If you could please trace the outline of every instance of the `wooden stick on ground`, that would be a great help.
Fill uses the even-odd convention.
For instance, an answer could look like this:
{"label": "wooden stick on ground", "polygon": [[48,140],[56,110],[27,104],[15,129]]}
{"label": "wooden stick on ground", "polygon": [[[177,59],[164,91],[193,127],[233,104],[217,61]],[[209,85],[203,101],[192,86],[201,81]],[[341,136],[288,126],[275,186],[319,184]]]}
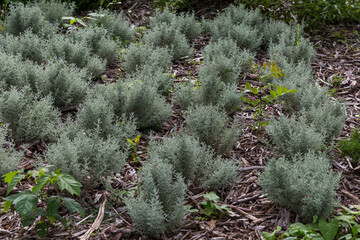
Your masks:
{"label": "wooden stick on ground", "polygon": [[89,239],[89,238],[93,232],[99,228],[103,219],[105,211],[105,205],[107,202],[107,198],[105,193],[103,194],[104,198],[104,202],[101,205],[99,209],[99,211],[97,217],[92,225],[88,231],[78,239],[82,240],[86,240]]}

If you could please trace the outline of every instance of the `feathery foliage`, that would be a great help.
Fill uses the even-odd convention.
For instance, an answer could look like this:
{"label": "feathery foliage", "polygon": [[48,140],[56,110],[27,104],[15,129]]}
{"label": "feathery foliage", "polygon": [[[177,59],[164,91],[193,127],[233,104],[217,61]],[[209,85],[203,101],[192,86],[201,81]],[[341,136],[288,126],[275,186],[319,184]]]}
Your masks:
{"label": "feathery foliage", "polygon": [[180,32],[175,25],[168,25],[164,23],[155,27],[146,33],[143,39],[145,43],[152,44],[157,47],[167,47],[172,55],[172,60],[177,60],[184,57],[192,55],[192,49],[189,45],[185,36],[185,35]]}
{"label": "feathery foliage", "polygon": [[11,134],[15,142],[31,140],[33,139],[52,140],[56,137],[57,132],[56,127],[58,123],[59,113],[52,107],[52,100],[48,97],[37,100],[35,96],[33,96],[28,88],[21,90],[16,90],[14,87],[9,90],[2,93],[0,97],[0,116],[8,125],[11,130]]}
{"label": "feathery foliage", "polygon": [[171,12],[167,8],[162,11],[156,10],[150,24],[151,28],[159,27],[164,23],[172,27],[171,25],[174,25],[181,33],[185,35],[188,41],[190,41],[197,37],[201,32],[202,31],[200,23],[196,21],[195,16],[194,14],[185,13],[181,12],[179,16]]}
{"label": "feathery foliage", "polygon": [[43,13],[46,20],[47,20],[51,23],[61,24],[62,22],[62,17],[66,17],[73,16],[74,8],[75,8],[75,4],[68,1],[68,2],[56,0],[37,0],[33,5],[39,7]]}
{"label": "feathery foliage", "polygon": [[260,176],[259,183],[272,201],[277,204],[292,210],[304,217],[310,219],[315,215],[322,217],[327,217],[333,212],[338,203],[336,196],[336,190],[338,187],[340,175],[332,173],[329,162],[329,159],[322,155],[318,155],[313,152],[309,152],[304,155],[295,155],[292,162],[282,158],[270,160],[264,170],[263,174]]}
{"label": "feathery foliage", "polygon": [[159,158],[152,157],[151,162],[147,164],[143,167],[144,176],[142,177],[141,190],[138,197],[134,198],[132,195],[124,200],[127,206],[128,212],[135,224],[135,228],[138,232],[152,236],[157,237],[163,232],[177,227],[186,213],[184,202],[184,198],[186,189],[186,185],[180,175],[175,173],[172,166]]}
{"label": "feathery foliage", "polygon": [[23,3],[18,3],[18,4],[10,6],[10,10],[8,16],[6,17],[5,24],[6,32],[17,36],[24,32],[28,30],[35,34],[39,35],[46,36],[56,33],[56,26],[54,26],[44,19],[44,14],[39,6],[33,6],[27,5],[26,7]]}
{"label": "feathery foliage", "polygon": [[225,112],[224,112],[215,106],[202,106],[200,105],[188,110],[185,116],[186,123],[186,127],[189,133],[193,136],[199,139],[199,141],[215,148],[218,153],[223,153],[228,151],[232,149],[236,141],[238,136],[238,132],[236,122],[232,124],[230,128],[228,128],[229,123],[229,119]]}
{"label": "feathery foliage", "polygon": [[146,67],[154,70],[154,72],[158,70],[162,70],[162,71],[171,66],[172,56],[166,48],[155,47],[151,44],[144,42],[139,43],[141,44],[131,44],[126,50],[124,57],[125,62],[124,67],[127,72],[133,72],[139,69]]}
{"label": "feathery foliage", "polygon": [[15,171],[19,164],[22,157],[22,153],[16,151],[13,147],[14,147],[14,143],[10,141],[7,141],[6,137],[7,129],[6,127],[1,127],[0,130],[0,176],[4,176],[5,174],[10,172]]}
{"label": "feathery foliage", "polygon": [[88,134],[86,135],[81,132],[72,139],[65,135],[61,136],[58,142],[49,146],[45,158],[46,162],[55,169],[61,168],[64,172],[71,174],[77,180],[90,187],[95,187],[102,182],[102,179],[109,176],[115,172],[119,172],[126,162],[127,153],[119,150],[119,140],[115,138],[109,138],[105,140],[95,133]]}
{"label": "feathery foliage", "polygon": [[267,129],[266,129],[272,141],[281,151],[289,157],[293,157],[296,153],[301,153],[303,154],[311,150],[317,151],[321,149],[324,145],[326,136],[321,132],[316,131],[315,125],[309,125],[306,120],[302,117],[297,118],[295,115],[289,117],[282,115],[276,120],[271,122]]}
{"label": "feathery foliage", "polygon": [[360,134],[358,129],[355,129],[351,134],[349,139],[345,139],[340,141],[339,144],[339,148],[341,151],[342,156],[349,156],[354,164],[356,164],[359,162],[360,156]]}

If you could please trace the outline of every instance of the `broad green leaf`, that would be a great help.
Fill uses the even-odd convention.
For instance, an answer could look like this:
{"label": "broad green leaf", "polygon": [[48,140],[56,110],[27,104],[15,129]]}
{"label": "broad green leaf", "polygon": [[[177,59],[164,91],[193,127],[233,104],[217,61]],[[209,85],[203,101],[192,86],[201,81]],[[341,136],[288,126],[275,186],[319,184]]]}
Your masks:
{"label": "broad green leaf", "polygon": [[63,173],[59,175],[56,181],[61,191],[65,189],[71,194],[74,195],[74,194],[80,196],[82,184],[74,179],[71,175],[66,173]]}
{"label": "broad green leaf", "polygon": [[36,225],[35,230],[37,230],[37,232],[40,237],[41,238],[45,238],[46,235],[48,230],[48,224],[43,221],[39,221]]}
{"label": "broad green leaf", "polygon": [[48,199],[47,206],[47,211],[46,215],[49,216],[56,216],[54,215],[58,214],[58,210],[60,206],[61,203],[59,197],[57,196],[52,196]]}
{"label": "broad green leaf", "polygon": [[288,90],[287,93],[293,93],[297,92],[297,89],[290,89],[292,90]]}
{"label": "broad green leaf", "polygon": [[334,218],[327,222],[325,218],[321,218],[319,221],[319,225],[321,234],[322,234],[325,239],[326,240],[333,240],[335,237],[339,229],[339,223],[338,219]]}
{"label": "broad green leaf", "polygon": [[277,96],[276,92],[274,90],[270,90],[270,95],[274,98],[278,97]]}
{"label": "broad green leaf", "polygon": [[204,198],[210,200],[208,201],[212,201],[216,202],[220,201],[220,197],[218,196],[217,195],[215,192],[209,192],[211,193],[204,194]]}
{"label": "broad green leaf", "polygon": [[259,93],[259,89],[257,88],[253,88],[252,91],[253,94],[258,94]]}
{"label": "broad green leaf", "polygon": [[83,27],[87,27],[87,24],[86,26],[85,21],[84,23],[82,19],[77,19],[77,22],[80,23]]}
{"label": "broad green leaf", "polygon": [[38,196],[34,194],[30,193],[26,193],[28,194],[23,194],[14,200],[13,203],[16,207],[16,211],[21,215],[19,216],[24,216],[31,212],[35,209],[37,208],[38,198]]}
{"label": "broad green leaf", "polygon": [[288,91],[289,90],[285,87],[282,87],[282,89],[283,93],[287,93]]}
{"label": "broad green leaf", "polygon": [[245,84],[246,89],[251,90],[252,90],[252,88],[249,82],[246,82],[246,86]]}
{"label": "broad green leaf", "polygon": [[38,194],[48,182],[51,178],[51,176],[47,174],[45,174],[40,177],[40,178],[36,180],[37,184],[32,188],[32,192],[35,194]]}
{"label": "broad green leaf", "polygon": [[279,226],[277,226],[277,227],[272,233],[262,232],[262,236],[267,240],[275,240],[276,238],[275,234],[280,231],[281,231],[281,227]]}
{"label": "broad green leaf", "polygon": [[25,194],[31,194],[31,191],[29,190],[25,190],[25,191],[15,194],[9,196],[4,198],[4,200],[12,202],[14,201],[19,197]]}
{"label": "broad green leaf", "polygon": [[8,184],[11,183],[12,180],[14,176],[18,174],[19,173],[21,172],[18,171],[12,171],[14,172],[10,172],[6,174],[2,177],[4,177],[4,182]]}
{"label": "broad green leaf", "polygon": [[34,222],[36,218],[35,214],[33,213],[35,212],[29,212],[25,215],[21,216],[21,221],[24,227],[25,226],[31,226]]}
{"label": "broad green leaf", "polygon": [[46,217],[47,215],[46,211],[43,209],[41,208],[37,208],[39,209],[36,209],[35,213],[43,217]]}
{"label": "broad green leaf", "polygon": [[5,201],[3,205],[5,211],[8,211],[12,203],[11,201]]}
{"label": "broad green leaf", "polygon": [[280,95],[278,96],[282,95],[282,90],[281,86],[277,86],[276,91],[277,95]]}
{"label": "broad green leaf", "polygon": [[66,208],[71,212],[69,213],[74,213],[76,212],[81,214],[82,215],[84,214],[83,210],[80,204],[74,200],[70,198],[63,198],[63,203]]}
{"label": "broad green leaf", "polygon": [[67,223],[66,219],[62,217],[57,213],[56,214],[52,215],[54,216],[48,217],[51,223],[55,223],[53,222],[58,221],[65,227],[67,227]]}
{"label": "broad green leaf", "polygon": [[25,175],[23,174],[16,174],[18,175],[14,175],[12,178],[11,182],[9,183],[8,184],[7,192],[6,195],[8,195],[12,190],[21,180],[25,178]]}

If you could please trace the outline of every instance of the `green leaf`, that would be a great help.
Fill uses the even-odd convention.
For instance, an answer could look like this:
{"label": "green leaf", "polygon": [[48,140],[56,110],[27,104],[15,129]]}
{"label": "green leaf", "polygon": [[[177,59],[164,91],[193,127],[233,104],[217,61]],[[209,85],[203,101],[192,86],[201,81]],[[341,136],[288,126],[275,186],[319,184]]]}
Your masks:
{"label": "green leaf", "polygon": [[204,194],[204,198],[210,200],[208,201],[212,201],[216,202],[220,201],[220,197],[218,196],[217,195],[215,192],[209,192],[211,193]]}
{"label": "green leaf", "polygon": [[13,202],[13,203],[16,207],[16,211],[21,215],[19,216],[24,216],[31,212],[37,208],[38,198],[38,196],[34,194],[30,193],[25,193],[27,194],[23,194],[15,199]]}
{"label": "green leaf", "polygon": [[277,226],[277,227],[272,233],[262,232],[262,236],[266,239],[264,240],[275,240],[276,238],[275,234],[280,231],[281,231],[281,227],[279,226]]}
{"label": "green leaf", "polygon": [[338,231],[339,227],[339,223],[338,219],[334,218],[327,222],[325,218],[321,218],[319,221],[319,225],[321,234],[322,234],[325,239],[326,240],[333,240],[335,237]]}
{"label": "green leaf", "polygon": [[259,93],[259,89],[257,88],[253,88],[252,91],[253,94],[255,94]]}
{"label": "green leaf", "polygon": [[61,203],[59,197],[57,196],[52,196],[48,199],[47,206],[47,211],[46,215],[49,216],[56,216],[54,215],[58,214],[58,210],[60,206]]}
{"label": "green leaf", "polygon": [[25,215],[21,216],[21,221],[24,227],[25,226],[31,226],[34,222],[36,218],[35,214],[33,213],[35,212],[29,212]]}
{"label": "green leaf", "polygon": [[11,183],[12,179],[13,179],[13,177],[19,173],[21,172],[18,171],[12,171],[14,172],[10,172],[4,175],[4,182],[7,183]]}
{"label": "green leaf", "polygon": [[6,195],[8,195],[12,190],[21,180],[25,178],[25,175],[23,174],[19,174],[12,176],[11,181],[11,182],[8,183],[8,186]]}
{"label": "green leaf", "polygon": [[74,213],[76,212],[81,214],[82,215],[84,214],[83,210],[80,204],[74,200],[70,198],[63,198],[63,203],[66,208],[71,212],[69,213]]}
{"label": "green leaf", "polygon": [[270,94],[273,98],[277,98],[275,97],[277,96],[275,91],[274,90],[270,90]]}
{"label": "green leaf", "polygon": [[249,82],[246,82],[246,86],[245,84],[246,89],[251,90],[252,90],[252,88]]}
{"label": "green leaf", "polygon": [[287,93],[293,93],[297,92],[297,89],[290,89],[292,90],[288,90]]}
{"label": "green leaf", "polygon": [[278,96],[282,95],[282,91],[283,93],[281,86],[277,86],[276,91],[277,95],[280,95]]}
{"label": "green leaf", "polygon": [[288,91],[289,90],[285,87],[282,87],[282,89],[283,93],[287,93]]}
{"label": "green leaf", "polygon": [[48,230],[48,224],[42,221],[39,221],[36,225],[35,230],[37,230],[37,232],[40,237],[41,238],[45,238],[46,235]]}
{"label": "green leaf", "polygon": [[3,205],[5,211],[8,211],[12,203],[11,201],[5,201]]}
{"label": "green leaf", "polygon": [[59,175],[57,179],[57,183],[61,191],[65,189],[71,194],[74,195],[74,194],[80,196],[82,184],[74,179],[71,175],[66,173],[63,173]]}
{"label": "green leaf", "polygon": [[48,182],[51,178],[51,176],[46,174],[45,174],[40,177],[40,178],[36,180],[37,184],[32,188],[32,192],[35,194],[38,194]]}

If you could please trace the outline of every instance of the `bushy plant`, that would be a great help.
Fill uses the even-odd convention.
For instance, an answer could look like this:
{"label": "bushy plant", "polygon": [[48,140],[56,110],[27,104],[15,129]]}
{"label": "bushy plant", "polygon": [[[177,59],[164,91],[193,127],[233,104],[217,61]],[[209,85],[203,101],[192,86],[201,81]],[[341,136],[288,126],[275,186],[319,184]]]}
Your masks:
{"label": "bushy plant", "polygon": [[22,153],[21,152],[17,152],[14,148],[14,144],[12,141],[8,141],[6,137],[7,135],[7,128],[5,127],[1,127],[0,130],[0,175],[3,176],[7,173],[10,172],[15,171],[18,166],[22,157]]}
{"label": "bushy plant", "polygon": [[233,183],[237,175],[237,169],[233,160],[225,160],[214,156],[214,152],[193,137],[185,135],[178,135],[171,138],[164,138],[163,143],[162,144],[151,142],[151,156],[155,156],[172,165],[176,173],[180,173],[186,181],[194,181],[195,184],[213,189],[219,189],[227,186]]}
{"label": "bushy plant", "polygon": [[351,134],[349,139],[346,139],[339,141],[339,148],[341,151],[341,155],[344,156],[349,156],[354,164],[356,164],[359,162],[360,156],[360,134],[358,129],[355,129]]}
{"label": "bushy plant", "polygon": [[159,128],[163,122],[167,120],[171,115],[171,105],[167,103],[165,98],[158,93],[156,88],[150,85],[143,82],[133,81],[127,81],[125,90],[126,92],[125,113],[129,116],[133,116],[135,119],[138,127],[143,129],[150,128]]}
{"label": "bushy plant", "polygon": [[26,59],[31,60],[39,64],[41,64],[45,57],[45,52],[44,54],[43,48],[46,43],[43,39],[34,34],[28,30],[27,30],[17,37],[12,35],[6,35],[4,42],[5,43],[3,47],[6,52],[10,54],[14,54],[14,55],[18,54],[23,58],[21,59]]}
{"label": "bushy plant", "polygon": [[106,61],[95,55],[87,59],[87,62],[85,68],[89,75],[93,78],[97,78],[99,77],[105,72],[106,68]]}
{"label": "bushy plant", "polygon": [[300,113],[306,120],[309,125],[313,125],[315,127],[316,131],[320,132],[324,135],[326,140],[332,140],[340,133],[343,128],[343,125],[345,121],[345,109],[341,104],[337,102],[333,103],[329,101],[324,104],[316,106],[315,105],[307,109],[303,109]]}
{"label": "bushy plant", "polygon": [[170,26],[171,25],[175,25],[175,26],[181,33],[185,35],[188,41],[190,41],[197,37],[201,32],[202,31],[200,23],[196,21],[195,16],[194,14],[185,13],[181,12],[179,16],[173,13],[168,9],[164,9],[164,11],[160,11],[156,10],[150,24],[151,28],[159,27],[164,23]]}
{"label": "bushy plant", "polygon": [[0,81],[3,87],[8,88],[12,86],[21,87],[25,86],[29,86],[30,84],[35,82],[40,77],[42,72],[42,68],[30,62],[26,62],[22,61],[20,56],[17,56],[0,52]]}
{"label": "bushy plant", "polygon": [[316,154],[313,152],[309,152],[304,155],[294,155],[293,161],[288,161],[283,158],[275,159],[271,159],[266,166],[263,173],[259,179],[259,183],[270,200],[279,205],[294,211],[304,217],[310,219],[315,215],[322,217],[327,217],[333,212],[338,203],[336,196],[336,190],[338,186],[340,178],[340,174],[334,174],[330,168],[329,159],[323,155]]}
{"label": "bushy plant", "polygon": [[58,107],[65,107],[77,105],[83,101],[89,88],[89,84],[87,81],[87,75],[86,71],[78,69],[74,66],[70,65],[70,66],[63,61],[59,60],[55,62],[49,62],[46,66],[43,79],[39,80],[36,87],[40,92],[44,96],[50,95],[54,101],[54,105]]}
{"label": "bushy plant", "polygon": [[177,60],[184,57],[192,55],[192,49],[189,45],[185,36],[185,35],[180,32],[175,25],[168,25],[163,23],[147,32],[143,38],[146,43],[150,43],[157,47],[167,47],[170,52],[172,56],[172,60]]}
{"label": "bushy plant", "polygon": [[321,149],[324,145],[326,136],[322,132],[318,132],[314,125],[309,125],[306,120],[302,117],[297,118],[295,115],[288,117],[282,114],[277,120],[271,121],[269,125],[266,130],[269,135],[272,142],[280,149],[282,153],[286,154],[290,158],[296,154],[301,153],[303,154],[311,150],[317,151]]}
{"label": "bushy plant", "polygon": [[127,72],[133,72],[137,70],[145,67],[153,69],[154,71],[161,70],[162,71],[171,66],[172,55],[169,53],[168,49],[164,48],[156,47],[151,44],[144,42],[139,43],[141,44],[131,44],[126,50],[124,57],[125,62],[124,67]]}
{"label": "bushy plant", "polygon": [[256,27],[260,30],[262,30],[263,24],[263,18],[261,14],[259,9],[251,10],[246,9],[244,5],[241,4],[237,6],[231,5],[227,8],[225,10],[219,17],[224,16],[229,17],[232,21],[233,24],[238,24],[242,23],[248,26],[252,27]]}
{"label": "bushy plant", "polygon": [[115,138],[109,138],[105,140],[95,133],[85,134],[80,132],[72,139],[65,135],[61,136],[57,143],[49,145],[47,152],[45,156],[45,161],[55,169],[62,168],[63,171],[68,173],[75,177],[75,179],[90,187],[96,187],[105,178],[115,172],[119,172],[125,163],[126,162],[127,154],[119,149],[119,140]]}
{"label": "bushy plant", "polygon": [[10,10],[8,16],[6,17],[5,24],[6,32],[15,35],[19,35],[27,30],[28,30],[35,34],[45,36],[50,35],[56,32],[56,26],[54,26],[44,19],[44,15],[42,11],[39,6],[35,6],[25,5],[19,2],[18,4],[10,6]]}
{"label": "bushy plant", "polygon": [[180,175],[175,173],[172,166],[158,158],[153,157],[150,162],[143,167],[143,175],[140,187],[139,195],[135,198],[131,196],[125,199],[128,212],[135,224],[135,230],[143,234],[146,234],[154,237],[158,237],[166,230],[172,229],[180,225],[182,219],[186,213],[184,202],[186,187],[184,181]]}
{"label": "bushy plant", "polygon": [[72,16],[74,11],[75,5],[74,3],[61,1],[57,0],[39,0],[34,3],[34,5],[39,7],[43,13],[46,20],[47,20],[51,23],[61,24],[62,22],[62,17],[71,16]]}
{"label": "bushy plant", "polygon": [[91,54],[91,50],[85,40],[79,40],[75,41],[69,37],[67,37],[61,34],[54,34],[49,40],[47,46],[46,54],[49,59],[56,58],[60,58],[71,64],[75,64],[76,66],[81,68],[85,67],[88,60]]}
{"label": "bushy plant", "polygon": [[52,140],[56,137],[57,131],[56,127],[58,123],[59,112],[53,108],[51,98],[48,97],[37,100],[31,93],[29,89],[19,90],[12,88],[9,90],[2,93],[0,97],[1,102],[0,111],[0,117],[8,124],[11,131],[11,135],[16,142],[35,139]]}
{"label": "bushy plant", "polygon": [[270,43],[278,44],[281,38],[282,34],[291,36],[295,34],[299,34],[301,37],[303,33],[303,26],[294,24],[295,23],[289,24],[280,20],[276,20],[270,19],[264,23],[264,43],[267,47]]}
{"label": "bushy plant", "polygon": [[99,55],[102,59],[106,59],[109,64],[113,63],[118,57],[118,47],[115,41],[108,37],[108,32],[106,29],[99,27],[92,27],[88,27],[80,30],[72,34],[72,38],[76,41],[85,41],[93,54]]}
{"label": "bushy plant", "polygon": [[199,141],[204,143],[215,148],[218,153],[223,153],[228,151],[232,149],[237,139],[239,132],[236,125],[236,122],[234,123],[228,128],[229,123],[229,119],[225,112],[221,110],[216,106],[203,106],[199,105],[194,108],[189,109],[185,116],[186,124],[186,128],[189,133],[193,136],[199,139]]}
{"label": "bushy plant", "polygon": [[174,78],[170,72],[162,72],[159,68],[156,72],[153,67],[149,66],[146,65],[142,70],[138,71],[131,75],[130,76],[127,81],[133,81],[144,82],[145,84],[155,88],[158,92],[159,93],[163,95],[167,95],[172,87],[173,81],[174,83]]}
{"label": "bushy plant", "polygon": [[131,28],[129,22],[128,22],[124,19],[123,14],[122,12],[118,14],[113,13],[107,10],[101,10],[101,11],[90,13],[88,18],[90,23],[96,26],[104,28],[108,31],[108,33],[111,37],[111,38],[115,39],[124,44],[134,40],[135,34],[134,36],[134,32]]}
{"label": "bushy plant", "polygon": [[281,67],[282,67],[287,63],[297,64],[303,61],[305,63],[309,66],[311,62],[315,56],[315,51],[312,45],[309,40],[303,37],[296,33],[290,35],[286,33],[280,35],[279,41],[277,44],[273,43],[269,45],[269,53],[271,60]]}

